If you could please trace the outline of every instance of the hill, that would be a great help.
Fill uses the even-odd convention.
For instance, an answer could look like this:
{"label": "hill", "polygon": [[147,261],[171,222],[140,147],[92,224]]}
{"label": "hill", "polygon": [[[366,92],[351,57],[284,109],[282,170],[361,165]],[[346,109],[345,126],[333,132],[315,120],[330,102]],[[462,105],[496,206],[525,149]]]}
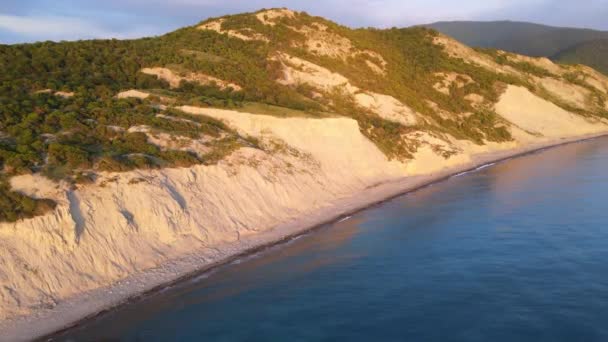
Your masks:
{"label": "hill", "polygon": [[[535,58],[489,49],[473,49],[429,28],[352,29],[325,19],[285,9],[273,9],[206,20],[158,37],[130,40],[97,40],[0,46],[0,264],[9,266],[0,268],[0,331],[6,332],[3,320],[33,313],[47,312],[55,324],[62,318],[107,308],[135,294],[260,245],[272,242],[396,194],[414,184],[536,148],[608,132],[608,78],[587,66],[557,64],[545,58]],[[99,290],[99,300],[78,310],[68,305],[69,316],[52,311],[67,300]],[[121,291],[103,292],[105,287],[148,270],[153,274],[121,283]],[[25,324],[29,334],[44,328],[44,324]],[[191,260],[179,272],[172,268],[178,260]]]}
{"label": "hill", "polygon": [[472,21],[456,21],[454,22],[439,22],[424,26],[435,29],[460,41],[469,46],[500,49],[526,55],[540,57],[551,57],[564,50],[585,42],[604,39],[608,39],[608,32],[586,29],[556,27],[525,22],[503,21],[476,22]]}
{"label": "hill", "polygon": [[554,60],[564,63],[578,63],[588,65],[593,67],[604,74],[608,75],[608,39],[598,40],[586,42],[564,50],[553,56]]}
{"label": "hill", "polygon": [[[8,191],[7,180],[14,175],[35,172],[55,180],[90,183],[97,172],[121,172],[142,168],[185,167],[198,164],[212,165],[242,146],[257,146],[257,140],[243,135],[210,117],[186,113],[178,109],[183,105],[235,109],[264,113],[289,113],[307,117],[346,116],[357,120],[363,133],[389,158],[403,161],[412,157],[419,142],[405,137],[416,130],[468,140],[478,144],[507,141],[513,138],[494,107],[506,85],[520,86],[573,112],[606,116],[604,89],[588,81],[585,71],[494,51],[473,51],[452,41],[432,30],[421,28],[379,30],[371,29],[353,30],[323,19],[285,9],[213,19],[157,37],[133,40],[104,40],[0,46],[0,107],[1,113],[0,178],[5,199],[1,202],[0,220],[14,220],[50,210],[54,205],[47,201],[35,201]],[[541,88],[570,87],[573,82],[583,93],[578,103],[552,95]],[[181,147],[169,141],[151,141],[150,135],[161,133],[173,140],[179,138],[185,146],[204,135],[214,142],[195,147]],[[537,32],[546,34],[547,28],[532,26]],[[550,78],[553,85],[547,86],[541,78]]]}
{"label": "hill", "polygon": [[[604,51],[601,47],[593,48],[596,43],[602,45],[601,41],[608,39],[608,32],[587,29],[555,27],[531,23],[506,21],[480,22],[472,22],[462,21],[460,22],[439,22],[425,26],[435,29],[468,45],[476,47],[493,48],[531,56],[548,57],[555,60],[559,60],[560,56],[568,51],[584,44],[585,48],[574,54],[570,52],[568,62],[585,64],[598,69],[602,68],[602,61],[608,59],[608,55],[595,55]],[[593,56],[587,55],[593,50]]]}

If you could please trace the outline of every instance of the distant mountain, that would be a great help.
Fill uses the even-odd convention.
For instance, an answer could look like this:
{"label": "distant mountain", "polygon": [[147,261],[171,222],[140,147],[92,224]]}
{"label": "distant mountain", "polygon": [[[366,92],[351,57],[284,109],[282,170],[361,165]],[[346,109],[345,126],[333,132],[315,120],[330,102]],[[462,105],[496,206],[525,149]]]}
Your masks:
{"label": "distant mountain", "polygon": [[[605,47],[605,40],[608,40],[608,32],[588,29],[555,27],[531,23],[506,21],[481,22],[461,21],[459,22],[439,22],[425,26],[435,29],[468,45],[478,47],[494,48],[531,56],[542,56],[574,63],[586,64],[606,72],[605,62],[608,58]],[[563,60],[562,56],[569,56]]]}
{"label": "distant mountain", "polygon": [[604,39],[602,40],[597,40],[583,43],[562,51],[553,57],[557,61],[565,63],[579,63],[591,66],[608,75],[608,39]]}

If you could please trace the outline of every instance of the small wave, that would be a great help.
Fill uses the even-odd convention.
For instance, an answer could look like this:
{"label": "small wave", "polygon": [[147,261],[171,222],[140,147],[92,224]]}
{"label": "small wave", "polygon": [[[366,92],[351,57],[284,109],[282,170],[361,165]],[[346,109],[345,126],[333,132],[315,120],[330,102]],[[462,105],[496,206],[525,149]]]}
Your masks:
{"label": "small wave", "polygon": [[497,163],[487,163],[489,164],[485,164],[478,167],[473,170],[466,171],[459,173],[456,174],[450,177],[458,177],[471,173],[479,171],[492,166],[496,164]]}
{"label": "small wave", "polygon": [[160,289],[158,292],[160,294],[164,293],[171,290],[176,286],[172,285],[168,285],[170,286],[166,286]]}
{"label": "small wave", "polygon": [[216,273],[217,270],[213,269],[208,271],[207,271],[191,279],[190,282],[195,283],[202,280],[209,278],[211,276]]}
{"label": "small wave", "polygon": [[463,172],[453,175],[452,178],[459,177],[467,174],[473,171],[466,171],[464,172]]}
{"label": "small wave", "polygon": [[227,264],[229,265],[238,265],[244,262],[261,257],[266,254],[273,251],[284,248],[285,247],[308,235],[308,233],[305,233],[289,238],[285,241],[269,246],[251,254],[245,255],[232,261]]}
{"label": "small wave", "polygon": [[260,257],[264,252],[265,251],[259,251],[261,252],[254,253],[250,255],[247,255],[237,259],[234,260],[229,264],[233,265],[237,265],[250,260]]}
{"label": "small wave", "polygon": [[339,220],[338,223],[345,221],[351,218],[353,216],[348,216],[346,217],[345,217]]}
{"label": "small wave", "polygon": [[304,233],[306,234],[301,234],[294,237],[290,239],[282,245],[288,245],[308,235],[308,234]]}
{"label": "small wave", "polygon": [[496,164],[497,163],[489,163],[484,165],[483,165],[475,169],[475,171],[483,170],[484,169],[492,166]]}

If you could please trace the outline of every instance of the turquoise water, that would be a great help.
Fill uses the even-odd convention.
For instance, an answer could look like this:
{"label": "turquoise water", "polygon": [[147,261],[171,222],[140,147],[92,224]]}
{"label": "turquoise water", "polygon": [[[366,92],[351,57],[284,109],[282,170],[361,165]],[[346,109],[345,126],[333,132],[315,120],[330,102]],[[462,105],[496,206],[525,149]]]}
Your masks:
{"label": "turquoise water", "polygon": [[607,341],[608,336],[608,139],[604,138],[565,146],[506,161],[473,173],[465,174],[400,197],[354,215],[350,219],[326,226],[286,244],[234,263],[104,315],[56,338],[60,341],[118,340],[123,341],[511,341]]}

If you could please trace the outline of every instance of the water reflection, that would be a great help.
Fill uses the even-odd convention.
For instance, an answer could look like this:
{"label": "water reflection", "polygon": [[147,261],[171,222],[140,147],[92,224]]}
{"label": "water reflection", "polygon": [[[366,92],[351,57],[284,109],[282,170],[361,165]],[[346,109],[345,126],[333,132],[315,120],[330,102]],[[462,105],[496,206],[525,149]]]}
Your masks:
{"label": "water reflection", "polygon": [[[346,253],[335,253],[327,251],[335,251],[350,241],[359,231],[360,225],[364,222],[364,218],[354,214],[349,219],[326,226],[281,245],[278,245],[209,272],[182,284],[176,285],[142,300],[123,307],[106,314],[102,319],[115,321],[112,326],[103,330],[104,336],[120,335],[120,332],[152,319],[160,313],[178,312],[186,308],[192,308],[208,305],[255,290],[259,286],[276,280],[287,281],[304,277],[308,274],[320,268],[334,266],[352,261],[364,255],[354,251]],[[84,334],[92,327],[83,326],[69,333],[77,336],[79,331]]]}
{"label": "water reflection", "polygon": [[[507,215],[517,209],[546,198],[547,191],[544,187],[552,187],[556,185],[550,180],[559,178],[563,181],[558,185],[563,189],[568,189],[576,182],[576,178],[560,177],[565,173],[573,171],[572,164],[585,160],[587,156],[597,154],[608,139],[602,138],[593,141],[569,144],[558,148],[550,149],[510,160],[504,163],[497,164],[486,172],[487,177],[485,177],[493,191],[495,204],[492,208],[496,215]],[[534,186],[538,191],[529,193],[525,196],[519,196],[524,191]]]}
{"label": "water reflection", "polygon": [[[288,244],[278,245],[236,264],[234,263],[217,271],[215,275],[201,282],[195,292],[189,284],[188,289],[194,298],[189,298],[189,305],[211,301],[216,301],[250,291],[261,284],[278,279],[282,280],[297,279],[303,277],[319,268],[338,265],[342,263],[350,262],[363,255],[359,253],[330,253],[326,251],[334,251],[350,241],[357,233],[363,219],[358,217],[351,217],[350,219],[334,224],[330,227],[324,227],[314,232],[296,239]],[[224,283],[233,283],[232,279],[247,277],[247,282],[237,282],[237,286],[222,287]],[[214,289],[212,291],[199,291],[204,288]],[[261,276],[260,270],[265,270]]]}

